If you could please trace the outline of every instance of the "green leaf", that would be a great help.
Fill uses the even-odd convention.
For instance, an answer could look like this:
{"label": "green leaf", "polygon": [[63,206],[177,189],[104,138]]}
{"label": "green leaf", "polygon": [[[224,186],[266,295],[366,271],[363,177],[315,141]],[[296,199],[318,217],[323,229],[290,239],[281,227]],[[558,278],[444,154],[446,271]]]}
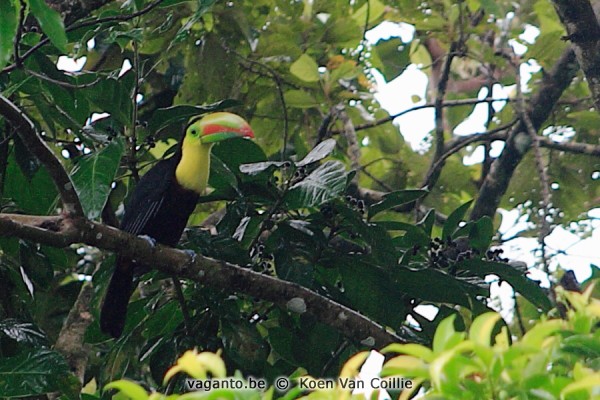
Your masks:
{"label": "green leaf", "polygon": [[10,155],[6,171],[4,189],[4,196],[13,200],[21,211],[30,214],[46,215],[55,203],[57,196],[57,192],[50,176],[44,167],[40,168],[31,179],[27,179],[17,164],[14,154]]}
{"label": "green leaf", "polygon": [[16,34],[18,25],[17,9],[18,2],[11,0],[0,0],[0,71],[8,63],[13,53],[13,41]]}
{"label": "green leaf", "polygon": [[386,81],[389,82],[399,76],[410,64],[410,44],[405,44],[398,38],[392,38],[387,40],[380,40],[373,48],[374,65],[383,75]]}
{"label": "green leaf", "polygon": [[469,296],[473,297],[479,293],[470,293],[466,291],[468,287],[453,277],[438,270],[429,268],[427,269],[414,270],[404,267],[397,267],[390,274],[396,283],[401,287],[402,291],[411,296],[426,301],[456,304],[469,308],[473,307],[472,301]]}
{"label": "green leaf", "polygon": [[[369,25],[374,22],[382,16],[386,9],[386,5],[377,0],[368,0],[351,16],[361,27],[364,26],[366,21]],[[368,22],[366,20],[368,16]]]}
{"label": "green leaf", "polygon": [[318,65],[313,58],[306,54],[302,54],[290,67],[290,72],[299,79],[305,82],[316,82],[320,80],[320,75],[318,69]]}
{"label": "green leaf", "polygon": [[294,209],[318,206],[340,195],[345,190],[346,176],[346,171],[344,165],[338,161],[328,161],[316,169],[301,181],[293,185],[285,196],[285,200],[290,209]]}
{"label": "green leaf", "polygon": [[303,90],[290,90],[284,93],[284,99],[287,106],[294,108],[310,108],[315,107],[319,104],[310,94]]}
{"label": "green leaf", "polygon": [[573,353],[573,354],[591,359],[600,357],[600,341],[597,337],[593,337],[589,335],[574,335],[564,339],[561,344],[561,350],[567,352]]}
{"label": "green leaf", "polygon": [[31,180],[39,169],[41,165],[39,161],[29,150],[24,144],[19,136],[15,134],[14,141],[14,145],[15,159],[21,170],[27,179]]}
{"label": "green leaf", "polygon": [[29,346],[32,348],[49,346],[48,337],[35,325],[29,322],[22,322],[12,318],[0,321],[0,332],[15,341]]}
{"label": "green leaf", "polygon": [[145,329],[144,336],[150,338],[166,336],[169,332],[173,332],[183,321],[183,315],[180,304],[175,301],[170,301],[148,316],[148,320],[145,325]]}
{"label": "green leaf", "polygon": [[178,105],[165,108],[160,108],[153,112],[151,118],[148,122],[148,131],[152,133],[156,133],[169,126],[188,122],[189,118],[211,112],[220,111],[240,105],[239,101],[230,99],[226,99],[215,103],[200,106],[188,105]]}
{"label": "green leaf", "polygon": [[147,400],[149,397],[146,391],[143,387],[138,384],[131,381],[125,380],[118,380],[109,383],[105,386],[104,390],[115,389],[119,390],[119,392],[127,396],[132,400]]}
{"label": "green leaf", "polygon": [[271,168],[278,168],[285,164],[285,162],[279,161],[265,161],[267,162],[262,162],[246,164],[242,164],[239,168],[242,173],[250,175],[257,175]]}
{"label": "green leaf", "polygon": [[473,200],[470,200],[459,207],[451,213],[445,223],[443,228],[442,239],[445,240],[449,237],[453,237],[453,235],[457,229],[460,223],[463,219],[465,215]]}
{"label": "green leaf", "polygon": [[62,53],[67,51],[66,46],[68,41],[66,35],[63,21],[59,13],[47,5],[44,0],[29,0],[31,11],[38,21],[43,32],[47,35],[50,40]]}
{"label": "green leaf", "polygon": [[547,311],[553,308],[547,295],[539,285],[539,282],[531,280],[525,276],[523,272],[513,267],[509,264],[485,261],[472,259],[473,260],[466,260],[460,263],[459,268],[468,270],[475,273],[479,276],[484,277],[489,274],[494,274],[506,281],[518,292],[525,298],[537,306]]}
{"label": "green leaf", "polygon": [[213,154],[211,154],[211,161],[210,168],[211,172],[209,176],[209,185],[215,189],[223,189],[230,188],[237,189],[237,180],[236,176],[229,168],[226,164]]}
{"label": "green leaf", "polygon": [[435,333],[433,340],[432,347],[434,353],[438,354],[445,350],[452,348],[455,344],[457,332],[455,330],[454,326],[454,322],[456,318],[456,314],[453,314],[443,320],[438,326]]}
{"label": "green leaf", "polygon": [[76,168],[71,174],[74,186],[82,205],[85,215],[90,219],[94,219],[99,217],[110,195],[111,187],[116,175],[124,148],[124,146],[121,140],[113,140],[110,144],[103,149],[99,151],[86,156],[78,162]]}
{"label": "green leaf", "polygon": [[494,312],[490,312],[478,316],[473,322],[470,328],[469,333],[469,338],[476,343],[482,346],[487,347],[491,346],[492,333],[496,324],[500,319],[500,314]]}
{"label": "green leaf", "polygon": [[334,139],[328,139],[321,142],[316,146],[300,161],[295,164],[299,167],[314,163],[323,159],[329,155],[335,148],[336,142]]}
{"label": "green leaf", "polygon": [[378,213],[388,209],[412,202],[424,196],[427,192],[426,190],[401,190],[399,191],[392,192],[383,196],[383,200],[370,206],[368,211],[369,219]]}
{"label": "green leaf", "polygon": [[492,240],[494,233],[493,223],[491,218],[487,216],[484,216],[474,223],[471,228],[469,234],[469,240],[472,247],[481,251],[485,251],[489,246]]}
{"label": "green leaf", "polygon": [[344,289],[344,295],[350,302],[350,306],[364,314],[373,318],[386,325],[393,326],[397,326],[405,317],[405,310],[404,301],[401,288],[396,285],[383,270],[372,265],[358,262],[352,262],[347,258],[341,258],[336,262],[343,265],[339,267]]}
{"label": "green leaf", "polygon": [[73,376],[69,374],[69,368],[63,357],[55,351],[45,349],[42,349],[13,357],[8,357],[0,358],[0,392],[2,396],[13,397],[33,396],[53,392],[60,392],[66,394],[70,394],[68,398],[74,398],[73,393],[73,384],[77,385],[77,381]]}

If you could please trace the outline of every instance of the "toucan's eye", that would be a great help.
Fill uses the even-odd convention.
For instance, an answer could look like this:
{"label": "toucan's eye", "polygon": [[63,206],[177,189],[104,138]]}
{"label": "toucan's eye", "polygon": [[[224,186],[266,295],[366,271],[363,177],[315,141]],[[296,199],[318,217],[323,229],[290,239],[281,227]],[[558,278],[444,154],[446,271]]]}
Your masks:
{"label": "toucan's eye", "polygon": [[197,136],[199,132],[198,131],[197,129],[192,129],[191,131],[191,135],[193,136]]}

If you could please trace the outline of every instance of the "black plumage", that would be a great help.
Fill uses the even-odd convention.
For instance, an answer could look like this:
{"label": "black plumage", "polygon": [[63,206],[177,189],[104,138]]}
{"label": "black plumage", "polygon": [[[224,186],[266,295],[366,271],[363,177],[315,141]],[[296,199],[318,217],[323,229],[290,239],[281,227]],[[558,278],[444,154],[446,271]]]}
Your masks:
{"label": "black plumage", "polygon": [[[195,208],[199,195],[195,192],[184,188],[179,185],[175,177],[175,170],[181,158],[181,150],[169,159],[160,161],[143,176],[138,183],[132,196],[125,208],[125,213],[120,229],[135,235],[145,235],[151,237],[159,243],[171,246],[175,246],[178,242],[187,223],[188,218]],[[116,262],[115,269],[109,285],[101,311],[100,318],[100,325],[102,331],[114,337],[120,337],[125,324],[128,302],[135,288],[133,283],[135,262],[125,257],[118,256]]]}

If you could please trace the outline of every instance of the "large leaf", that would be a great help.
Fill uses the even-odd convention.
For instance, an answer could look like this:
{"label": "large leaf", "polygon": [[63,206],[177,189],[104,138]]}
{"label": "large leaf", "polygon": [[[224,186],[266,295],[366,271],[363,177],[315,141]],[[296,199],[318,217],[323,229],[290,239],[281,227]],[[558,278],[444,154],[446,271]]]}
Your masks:
{"label": "large leaf", "polygon": [[470,230],[469,235],[470,243],[472,247],[477,249],[483,252],[488,248],[491,242],[494,232],[493,224],[492,219],[488,216],[484,216],[474,223]]}
{"label": "large leaf", "polygon": [[13,52],[13,40],[16,34],[18,25],[17,10],[16,6],[19,2],[11,0],[2,0],[0,3],[0,71],[9,61]]}
{"label": "large leaf", "polygon": [[398,38],[391,38],[386,40],[380,40],[373,48],[374,53],[373,57],[375,60],[374,66],[384,75],[386,81],[390,82],[401,74],[410,64],[410,44],[405,44]]}
{"label": "large leaf", "polygon": [[470,200],[459,207],[450,214],[447,219],[445,223],[443,228],[442,239],[446,240],[448,238],[452,236],[459,226],[459,224],[465,215],[473,200]]}
{"label": "large leaf", "polygon": [[16,135],[13,140],[14,140],[14,146],[15,158],[17,163],[27,179],[31,180],[39,169],[41,165],[39,161],[29,150],[21,140],[20,136]]}
{"label": "large leaf", "polygon": [[49,345],[48,339],[44,333],[36,326],[29,322],[22,322],[15,319],[6,319],[1,321],[0,322],[0,332],[1,332],[8,337],[17,342],[29,346],[31,348],[40,347],[44,347]]}
{"label": "large leaf", "polygon": [[209,184],[212,188],[217,189],[225,189],[230,188],[237,189],[237,179],[235,175],[229,168],[226,164],[213,154],[211,154],[211,161],[210,168],[211,172],[209,178]]}
{"label": "large leaf", "polygon": [[313,58],[306,54],[302,54],[290,67],[290,72],[299,79],[305,82],[315,82],[319,81],[320,77],[317,63]]}
{"label": "large leaf", "polygon": [[55,203],[57,196],[57,192],[52,180],[47,172],[46,168],[42,167],[37,171],[31,179],[27,178],[17,164],[14,153],[9,158],[5,176],[4,191],[4,197],[11,199],[16,203],[17,207],[25,213],[43,215],[47,214]]}
{"label": "large leaf", "polygon": [[40,350],[12,357],[0,358],[0,392],[2,396],[15,397],[30,396],[39,395],[52,392],[60,392],[64,394],[70,394],[67,398],[74,398],[72,386],[77,384],[76,378],[69,374],[69,368],[63,357],[56,352],[45,349]]}
{"label": "large leaf", "polygon": [[382,201],[374,204],[369,207],[369,218],[371,218],[378,213],[385,210],[405,204],[410,203],[424,196],[428,192],[425,190],[402,190],[393,192],[384,195]]}
{"label": "large leaf", "polygon": [[148,129],[150,133],[155,133],[169,126],[177,124],[185,123],[189,118],[211,112],[219,111],[240,105],[239,101],[230,99],[226,99],[215,103],[201,106],[187,105],[178,105],[165,108],[160,108],[153,112],[152,116],[148,123]]}
{"label": "large leaf", "polygon": [[72,174],[72,178],[75,189],[80,199],[85,214],[90,220],[99,217],[105,205],[111,190],[111,186],[114,180],[124,148],[122,141],[118,140],[113,140],[110,144],[103,149],[88,156],[80,160]]}
{"label": "large leaf", "polygon": [[250,175],[257,175],[263,172],[272,168],[278,168],[284,165],[286,163],[282,161],[265,161],[261,162],[246,164],[242,164],[239,168],[242,173]]}
{"label": "large leaf", "polygon": [[318,206],[340,195],[345,188],[346,180],[346,171],[344,165],[338,161],[328,161],[316,169],[301,181],[293,185],[285,196],[285,200],[290,209],[294,209]]}
{"label": "large leaf", "polygon": [[296,89],[292,89],[285,92],[284,97],[285,102],[288,107],[297,108],[310,108],[318,106],[319,102],[309,93],[303,90]]}
{"label": "large leaf", "polygon": [[501,279],[506,281],[518,292],[525,298],[537,306],[547,311],[552,307],[548,296],[539,285],[539,282],[527,278],[524,273],[508,264],[478,260],[471,260],[466,260],[460,263],[459,268],[468,270],[482,277],[491,274],[497,275]]}
{"label": "large leaf", "polygon": [[38,21],[42,30],[48,37],[52,43],[62,52],[66,52],[67,38],[65,31],[64,24],[59,13],[47,5],[44,0],[29,0],[29,3],[31,11]]}
{"label": "large leaf", "polygon": [[[405,317],[405,308],[403,294],[400,287],[394,285],[387,274],[380,269],[365,263],[355,262],[351,262],[346,259],[345,267],[340,267],[345,296],[351,301],[350,305],[365,315],[375,318],[378,322],[392,326],[397,326]],[[344,260],[339,260],[341,264]]]}
{"label": "large leaf", "polygon": [[303,159],[296,163],[297,166],[304,166],[321,160],[328,156],[335,148],[336,142],[334,139],[328,139],[323,141],[313,148]]}

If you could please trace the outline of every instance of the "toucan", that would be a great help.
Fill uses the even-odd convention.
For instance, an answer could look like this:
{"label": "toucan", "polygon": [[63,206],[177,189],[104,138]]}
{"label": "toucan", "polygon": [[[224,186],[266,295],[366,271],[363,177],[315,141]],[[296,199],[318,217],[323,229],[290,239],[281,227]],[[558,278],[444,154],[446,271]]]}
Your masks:
{"label": "toucan", "polygon": [[[225,112],[218,112],[192,118],[187,125],[183,138],[180,142],[174,155],[157,163],[141,178],[125,207],[125,213],[121,223],[121,229],[132,234],[151,238],[153,241],[170,246],[175,246],[180,239],[189,217],[207,186],[210,170],[210,155],[212,146],[218,142],[238,137],[253,138],[254,134],[248,122],[238,115]],[[135,261],[117,254],[114,271],[105,296],[100,315],[100,326],[102,331],[117,339],[122,333],[125,325],[128,302],[135,288],[134,281],[134,273]]]}

